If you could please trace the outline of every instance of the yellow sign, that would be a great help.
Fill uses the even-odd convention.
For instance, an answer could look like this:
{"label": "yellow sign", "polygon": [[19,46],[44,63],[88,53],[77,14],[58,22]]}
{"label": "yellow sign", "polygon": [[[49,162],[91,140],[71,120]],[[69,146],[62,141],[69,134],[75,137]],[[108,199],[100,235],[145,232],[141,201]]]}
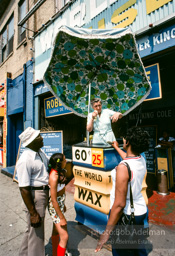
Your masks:
{"label": "yellow sign", "polygon": [[171,0],[157,0],[159,1],[155,0],[146,0],[146,4],[147,14],[149,14],[156,10],[157,9],[163,6],[169,2],[173,1]]}
{"label": "yellow sign", "polygon": [[88,206],[101,212],[108,214],[110,209],[110,193],[112,188],[112,184],[111,171],[101,171],[83,167],[79,166],[75,166],[73,167],[73,171],[75,178],[75,183],[74,181],[75,188],[75,192],[74,197],[75,201]]}
{"label": "yellow sign", "polygon": [[136,3],[136,0],[131,0],[127,2],[126,3],[115,10],[111,18],[111,22],[117,24],[119,24],[113,28],[122,28],[127,26],[133,23],[136,18],[137,14],[137,10],[133,8],[127,9]]}
{"label": "yellow sign", "polygon": [[84,188],[75,186],[75,190],[74,197],[75,201],[76,201],[80,203],[90,207],[99,211],[106,214],[109,214],[110,206],[110,195],[105,195],[101,193]]}
{"label": "yellow sign", "polygon": [[100,167],[103,168],[104,166],[104,158],[103,149],[96,148],[92,148],[91,152],[92,158],[92,166]]}
{"label": "yellow sign", "polygon": [[74,185],[82,187],[93,190],[94,191],[100,192],[107,195],[108,193],[109,195],[112,188],[112,184],[111,171],[100,171],[92,169],[79,166],[74,166],[73,169],[73,171],[75,179]]}

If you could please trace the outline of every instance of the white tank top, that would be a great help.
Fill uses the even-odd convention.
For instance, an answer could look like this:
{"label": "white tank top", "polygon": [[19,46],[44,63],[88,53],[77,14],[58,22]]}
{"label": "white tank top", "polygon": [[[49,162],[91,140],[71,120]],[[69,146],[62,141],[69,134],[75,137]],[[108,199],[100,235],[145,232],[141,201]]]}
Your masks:
{"label": "white tank top", "polygon": [[[145,214],[147,210],[145,201],[143,197],[141,192],[142,188],[142,182],[144,177],[146,173],[146,164],[145,160],[143,156],[140,156],[136,157],[130,157],[126,158],[119,163],[123,165],[125,161],[129,164],[131,171],[131,183],[133,198],[134,207],[135,211],[134,212],[135,216],[137,216]],[[115,191],[116,175],[117,167],[111,171],[111,173],[113,184],[110,197],[111,201],[111,209],[115,199]],[[131,214],[130,201],[130,181],[128,184],[128,188],[126,200],[126,205],[124,209],[124,213],[129,215]]]}

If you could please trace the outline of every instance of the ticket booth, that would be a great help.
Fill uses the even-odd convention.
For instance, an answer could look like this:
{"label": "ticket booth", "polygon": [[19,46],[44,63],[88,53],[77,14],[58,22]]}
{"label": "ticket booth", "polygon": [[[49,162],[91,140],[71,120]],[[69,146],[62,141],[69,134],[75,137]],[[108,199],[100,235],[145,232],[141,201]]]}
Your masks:
{"label": "ticket booth", "polygon": [[168,179],[167,177],[168,185],[168,189],[170,190],[174,187],[173,174],[172,154],[172,149],[169,147],[160,147],[155,149],[156,158],[157,170],[159,170],[163,169],[167,171],[167,173]]}
{"label": "ticket booth", "polygon": [[88,146],[86,142],[82,142],[77,144],[72,147],[73,169],[75,180],[74,184],[75,186],[75,192],[74,196],[75,202],[76,220],[80,223],[93,229],[99,232],[102,232],[107,222],[109,216],[110,206],[110,193],[112,188],[112,184],[111,171],[114,167],[118,165],[121,160],[121,158],[114,148],[110,146],[104,146],[95,144]]}

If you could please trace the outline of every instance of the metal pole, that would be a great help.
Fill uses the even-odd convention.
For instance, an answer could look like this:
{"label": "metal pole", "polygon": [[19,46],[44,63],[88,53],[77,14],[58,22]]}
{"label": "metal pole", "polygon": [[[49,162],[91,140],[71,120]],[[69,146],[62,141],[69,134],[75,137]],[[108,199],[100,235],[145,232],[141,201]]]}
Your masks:
{"label": "metal pole", "polygon": [[[88,103],[88,116],[90,112],[91,96],[91,84],[89,84],[89,90]],[[89,145],[89,133],[90,132],[86,131],[87,145],[88,147]]]}

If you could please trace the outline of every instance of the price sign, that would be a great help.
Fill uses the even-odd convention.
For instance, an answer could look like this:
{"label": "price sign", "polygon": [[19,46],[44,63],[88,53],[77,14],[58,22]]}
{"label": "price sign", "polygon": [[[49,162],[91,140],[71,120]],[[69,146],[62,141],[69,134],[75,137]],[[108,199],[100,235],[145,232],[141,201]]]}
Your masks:
{"label": "price sign", "polygon": [[91,149],[89,148],[77,147],[73,147],[72,150],[73,161],[81,163],[91,164],[92,161],[91,156]]}
{"label": "price sign", "polygon": [[93,147],[91,151],[92,157],[92,166],[100,167],[103,168],[104,166],[104,160],[103,149],[94,148]]}

